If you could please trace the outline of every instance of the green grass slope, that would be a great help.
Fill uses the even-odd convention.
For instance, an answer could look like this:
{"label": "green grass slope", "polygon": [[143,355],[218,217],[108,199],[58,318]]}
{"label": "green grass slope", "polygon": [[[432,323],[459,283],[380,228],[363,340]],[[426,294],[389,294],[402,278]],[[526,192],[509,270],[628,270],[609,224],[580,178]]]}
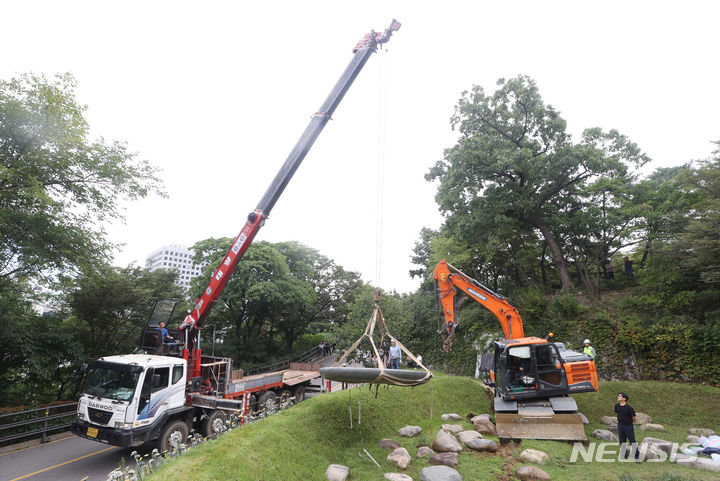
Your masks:
{"label": "green grass slope", "polygon": [[[318,396],[288,410],[225,434],[216,441],[205,443],[175,461],[167,463],[151,476],[150,480],[324,480],[327,466],[334,463],[350,467],[350,480],[382,480],[385,472],[400,472],[385,460],[389,452],[378,448],[380,438],[393,438],[408,450],[414,460],[404,473],[419,481],[422,468],[429,466],[427,459],[415,458],[417,444],[432,443],[429,427],[435,434],[443,422],[440,418],[441,413],[476,414],[489,412],[490,400],[480,385],[472,379],[438,374],[432,384],[409,388],[381,386],[376,399],[375,390],[364,387]],[[465,451],[460,454],[458,470],[465,480],[513,480],[520,452],[527,447],[548,452],[551,460],[542,467],[555,480],[672,481],[717,479],[717,474],[664,463],[601,463],[569,462],[572,446],[563,442],[526,440],[518,446],[510,444],[494,454]],[[720,389],[704,386],[646,382],[628,383],[602,383],[600,393],[576,395],[580,408],[591,420],[587,433],[601,426],[599,420],[602,415],[612,415],[617,390],[626,390],[637,410],[648,414],[670,429],[668,433],[638,433],[639,437],[654,435],[683,443],[688,427],[718,427],[715,418],[720,399]],[[406,425],[418,425],[424,429],[420,438],[399,438],[397,430]],[[364,448],[373,455],[382,468],[360,455]],[[473,427],[464,420],[459,423],[469,429]],[[350,428],[350,407],[354,419]],[[362,415],[358,421],[358,405]],[[433,411],[432,423],[430,417],[431,404]]]}

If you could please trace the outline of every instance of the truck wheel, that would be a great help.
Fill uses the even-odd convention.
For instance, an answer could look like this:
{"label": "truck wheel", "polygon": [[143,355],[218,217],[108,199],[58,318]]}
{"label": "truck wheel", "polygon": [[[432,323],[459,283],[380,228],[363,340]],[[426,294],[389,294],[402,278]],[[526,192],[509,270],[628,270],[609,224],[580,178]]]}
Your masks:
{"label": "truck wheel", "polygon": [[220,434],[226,430],[225,422],[227,418],[226,414],[223,411],[215,410],[201,423],[201,432],[203,436],[209,439],[216,439]]}
{"label": "truck wheel", "polygon": [[305,399],[305,395],[306,387],[303,383],[295,388],[295,392],[294,394],[295,398],[294,403],[297,404],[301,402]]}
{"label": "truck wheel", "polygon": [[276,396],[275,392],[271,391],[267,391],[261,395],[258,401],[258,410],[261,412],[266,411],[270,411],[274,410],[276,403]]}
{"label": "truck wheel", "polygon": [[161,452],[167,452],[187,441],[189,430],[187,424],[178,420],[179,421],[170,422],[164,429],[158,441],[159,448]]}

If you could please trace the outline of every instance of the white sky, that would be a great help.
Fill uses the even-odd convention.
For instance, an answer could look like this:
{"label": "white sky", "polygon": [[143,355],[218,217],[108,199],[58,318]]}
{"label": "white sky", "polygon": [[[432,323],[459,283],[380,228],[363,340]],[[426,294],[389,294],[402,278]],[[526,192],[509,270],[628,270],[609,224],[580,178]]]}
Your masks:
{"label": "white sky", "polygon": [[[290,183],[256,240],[299,240],[384,289],[411,292],[420,282],[409,278],[411,250],[423,226],[437,228],[441,222],[434,199],[435,188],[423,177],[456,138],[448,122],[461,92],[477,84],[492,92],[497,78],[528,74],[536,80],[545,101],[560,110],[575,138],[586,127],[618,128],[653,158],[652,167],[669,166],[708,156],[720,134],[720,102],[717,22],[720,17],[720,1],[611,1],[599,2],[555,1],[276,1],[272,2],[30,1],[0,3],[1,79],[29,71],[50,74],[71,71],[78,81],[78,100],[88,106],[87,116],[93,135],[127,142],[130,149],[161,168],[169,199],[152,198],[128,205],[126,224],[107,228],[112,241],[126,244],[115,260],[117,265],[144,264],[145,256],[163,244],[191,244],[206,237],[236,236],[308,123],[352,57],[351,49],[366,32],[385,29],[394,16],[403,24],[380,55],[373,55]],[[376,252],[378,172],[383,177],[381,253]]]}

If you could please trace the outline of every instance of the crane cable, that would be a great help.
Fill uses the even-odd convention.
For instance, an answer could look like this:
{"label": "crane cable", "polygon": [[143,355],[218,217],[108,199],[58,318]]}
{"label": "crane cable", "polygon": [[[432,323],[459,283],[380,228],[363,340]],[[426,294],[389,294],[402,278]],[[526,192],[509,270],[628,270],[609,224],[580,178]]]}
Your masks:
{"label": "crane cable", "polygon": [[378,106],[377,161],[376,204],[376,228],[375,251],[375,282],[378,288],[380,286],[382,271],[381,267],[382,261],[383,228],[385,156],[387,121],[387,112],[389,56],[387,48],[383,48],[384,55],[380,55],[378,87]]}

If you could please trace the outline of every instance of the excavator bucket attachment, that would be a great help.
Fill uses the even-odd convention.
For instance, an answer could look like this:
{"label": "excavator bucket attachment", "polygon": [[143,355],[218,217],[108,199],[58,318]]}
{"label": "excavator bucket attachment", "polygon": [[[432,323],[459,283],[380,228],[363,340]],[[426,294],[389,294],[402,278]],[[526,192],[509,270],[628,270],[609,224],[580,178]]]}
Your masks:
{"label": "excavator bucket attachment", "polygon": [[540,415],[505,413],[495,413],[497,434],[500,439],[529,439],[575,441],[587,441],[581,414],[562,414]]}

